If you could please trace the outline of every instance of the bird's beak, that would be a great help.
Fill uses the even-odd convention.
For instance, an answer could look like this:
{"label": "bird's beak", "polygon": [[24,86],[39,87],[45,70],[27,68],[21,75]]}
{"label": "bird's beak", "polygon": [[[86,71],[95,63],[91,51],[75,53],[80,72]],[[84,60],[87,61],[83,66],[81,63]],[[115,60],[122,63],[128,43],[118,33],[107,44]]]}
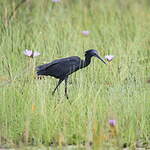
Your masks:
{"label": "bird's beak", "polygon": [[94,56],[101,60],[104,64],[108,64],[98,55],[96,55]]}

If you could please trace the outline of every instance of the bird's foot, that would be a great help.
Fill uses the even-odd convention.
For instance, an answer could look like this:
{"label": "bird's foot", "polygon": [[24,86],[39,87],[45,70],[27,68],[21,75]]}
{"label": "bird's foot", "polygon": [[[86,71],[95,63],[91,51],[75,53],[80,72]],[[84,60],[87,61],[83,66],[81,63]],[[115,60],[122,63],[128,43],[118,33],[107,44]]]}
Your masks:
{"label": "bird's foot", "polygon": [[68,100],[69,98],[67,94],[66,93],[65,95]]}
{"label": "bird's foot", "polygon": [[54,92],[53,90],[52,95],[54,95],[55,91]]}

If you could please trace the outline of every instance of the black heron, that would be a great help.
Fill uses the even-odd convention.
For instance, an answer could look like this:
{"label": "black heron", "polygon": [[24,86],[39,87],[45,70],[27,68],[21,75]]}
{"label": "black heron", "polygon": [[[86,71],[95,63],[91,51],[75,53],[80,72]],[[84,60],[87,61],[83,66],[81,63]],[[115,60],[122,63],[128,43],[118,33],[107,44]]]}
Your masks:
{"label": "black heron", "polygon": [[106,63],[98,54],[97,50],[91,49],[86,51],[85,52],[85,60],[80,59],[80,57],[76,56],[74,56],[58,59],[51,62],[50,63],[41,65],[36,68],[37,72],[37,75],[51,76],[59,79],[58,83],[54,90],[53,89],[52,95],[54,94],[56,90],[62,82],[64,79],[65,81],[65,95],[67,98],[68,100],[67,88],[67,84],[68,76],[74,72],[78,70],[88,66],[90,64],[91,60],[92,57],[94,56],[101,60],[102,62],[106,64]]}

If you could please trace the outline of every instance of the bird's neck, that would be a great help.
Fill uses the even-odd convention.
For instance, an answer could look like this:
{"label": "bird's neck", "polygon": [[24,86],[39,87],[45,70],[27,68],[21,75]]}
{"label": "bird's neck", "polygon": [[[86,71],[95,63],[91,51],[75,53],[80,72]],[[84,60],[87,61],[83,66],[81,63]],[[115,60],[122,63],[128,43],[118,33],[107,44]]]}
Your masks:
{"label": "bird's neck", "polygon": [[88,66],[89,65],[91,61],[91,57],[89,56],[85,56],[85,60],[83,60],[83,68]]}

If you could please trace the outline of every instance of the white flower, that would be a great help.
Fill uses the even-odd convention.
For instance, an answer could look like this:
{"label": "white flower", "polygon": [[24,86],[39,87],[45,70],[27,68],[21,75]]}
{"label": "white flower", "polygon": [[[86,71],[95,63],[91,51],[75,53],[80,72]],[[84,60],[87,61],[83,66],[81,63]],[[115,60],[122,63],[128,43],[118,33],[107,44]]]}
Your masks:
{"label": "white flower", "polygon": [[115,56],[111,55],[107,55],[106,54],[105,59],[110,62],[111,61],[112,61]]}
{"label": "white flower", "polygon": [[61,1],[62,0],[52,0],[52,2],[57,3]]}
{"label": "white flower", "polygon": [[40,55],[40,53],[35,51],[35,52],[31,50],[26,49],[25,51],[24,49],[24,53],[23,51],[24,55],[31,57],[35,57]]}
{"label": "white flower", "polygon": [[91,33],[90,32],[89,30],[88,30],[81,31],[82,34],[86,36],[87,36]]}

